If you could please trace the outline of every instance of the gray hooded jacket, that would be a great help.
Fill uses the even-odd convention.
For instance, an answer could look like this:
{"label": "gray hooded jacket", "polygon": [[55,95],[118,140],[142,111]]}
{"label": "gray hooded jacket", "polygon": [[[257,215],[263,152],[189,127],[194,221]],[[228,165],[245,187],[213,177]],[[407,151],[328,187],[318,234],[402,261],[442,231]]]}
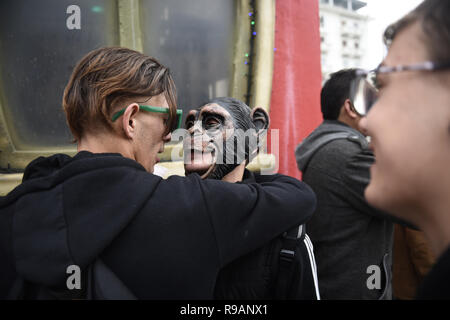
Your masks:
{"label": "gray hooded jacket", "polygon": [[303,180],[315,191],[317,198],[317,208],[312,218],[305,227],[313,243],[317,263],[319,284],[322,299],[392,299],[391,276],[393,229],[392,217],[368,205],[364,198],[364,190],[369,182],[369,169],[374,160],[374,155],[368,148],[368,144],[364,136],[356,130],[338,121],[326,120],[311,133],[296,149],[295,153],[298,166],[303,173]]}

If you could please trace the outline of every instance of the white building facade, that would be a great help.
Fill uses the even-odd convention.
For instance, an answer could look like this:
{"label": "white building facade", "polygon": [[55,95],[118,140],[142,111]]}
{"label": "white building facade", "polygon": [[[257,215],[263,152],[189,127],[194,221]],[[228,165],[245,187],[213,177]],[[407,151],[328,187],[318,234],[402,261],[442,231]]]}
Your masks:
{"label": "white building facade", "polygon": [[320,29],[321,39],[321,56],[322,76],[323,82],[327,79],[330,73],[346,68],[363,67],[363,58],[366,54],[369,17],[358,13],[359,9],[365,7],[366,3],[362,1],[352,0],[319,0]]}

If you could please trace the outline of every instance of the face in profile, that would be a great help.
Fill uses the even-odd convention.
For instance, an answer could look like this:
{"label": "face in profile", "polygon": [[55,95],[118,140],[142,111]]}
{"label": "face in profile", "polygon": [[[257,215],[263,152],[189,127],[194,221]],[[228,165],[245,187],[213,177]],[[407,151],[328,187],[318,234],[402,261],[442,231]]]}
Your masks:
{"label": "face in profile", "polygon": [[[366,199],[373,205],[397,215],[419,226],[425,225],[428,218],[421,213],[436,211],[438,203],[447,198],[450,187],[450,171],[448,167],[450,163],[450,87],[448,71],[441,72],[419,71],[404,71],[378,75],[377,81],[380,87],[378,100],[369,113],[367,119],[363,119],[361,124],[371,137],[371,144],[377,161],[371,168],[371,180],[365,192]],[[414,23],[399,32],[394,39],[387,56],[383,63],[388,66],[415,64],[430,60],[424,44],[421,40],[424,36],[420,24]]]}
{"label": "face in profile", "polygon": [[[168,120],[168,113],[160,113],[143,111],[141,110],[135,115],[133,120],[136,124],[134,129],[135,131],[133,137],[133,151],[135,159],[149,172],[153,173],[155,164],[159,161],[157,154],[163,152],[165,144],[171,140],[171,133],[166,134],[166,124]],[[165,108],[169,108],[167,101],[163,93],[159,95],[155,96],[140,104],[143,105],[151,105]]]}

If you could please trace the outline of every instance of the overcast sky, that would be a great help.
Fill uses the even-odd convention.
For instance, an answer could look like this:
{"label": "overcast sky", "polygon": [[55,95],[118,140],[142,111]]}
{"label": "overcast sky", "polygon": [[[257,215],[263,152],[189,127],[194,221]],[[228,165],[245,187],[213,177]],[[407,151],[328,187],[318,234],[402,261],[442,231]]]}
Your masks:
{"label": "overcast sky", "polygon": [[373,69],[381,62],[385,54],[385,49],[382,40],[383,33],[387,26],[394,22],[416,7],[423,0],[366,0],[367,6],[359,10],[358,12],[365,15],[368,15],[370,18],[368,26],[368,46],[367,55],[363,61],[364,67],[365,68]]}

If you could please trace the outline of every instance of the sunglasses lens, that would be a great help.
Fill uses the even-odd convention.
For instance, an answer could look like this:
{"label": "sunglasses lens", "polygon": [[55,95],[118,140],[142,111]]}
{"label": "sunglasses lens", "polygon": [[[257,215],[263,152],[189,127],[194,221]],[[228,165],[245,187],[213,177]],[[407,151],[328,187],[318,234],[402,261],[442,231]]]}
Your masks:
{"label": "sunglasses lens", "polygon": [[179,127],[180,129],[181,122],[181,118],[182,116],[178,114],[177,113],[176,120],[174,126],[174,130],[178,129]]}
{"label": "sunglasses lens", "polygon": [[365,77],[359,77],[353,81],[351,87],[350,97],[353,103],[356,110],[360,115],[365,116],[376,101],[377,97],[377,91],[374,86],[367,81]]}
{"label": "sunglasses lens", "polygon": [[182,115],[181,113],[177,113],[176,116],[175,120],[171,128],[171,132],[175,131],[175,130],[180,128],[181,126]]}
{"label": "sunglasses lens", "polygon": [[366,114],[369,112],[372,107],[376,102],[378,98],[378,93],[376,89],[372,86],[369,84],[367,84],[367,85],[364,92],[364,96],[365,104]]}
{"label": "sunglasses lens", "polygon": [[361,115],[365,115],[366,112],[364,94],[363,96],[364,88],[364,77],[358,77],[353,82],[352,81],[350,98],[353,103],[354,106],[356,111]]}

